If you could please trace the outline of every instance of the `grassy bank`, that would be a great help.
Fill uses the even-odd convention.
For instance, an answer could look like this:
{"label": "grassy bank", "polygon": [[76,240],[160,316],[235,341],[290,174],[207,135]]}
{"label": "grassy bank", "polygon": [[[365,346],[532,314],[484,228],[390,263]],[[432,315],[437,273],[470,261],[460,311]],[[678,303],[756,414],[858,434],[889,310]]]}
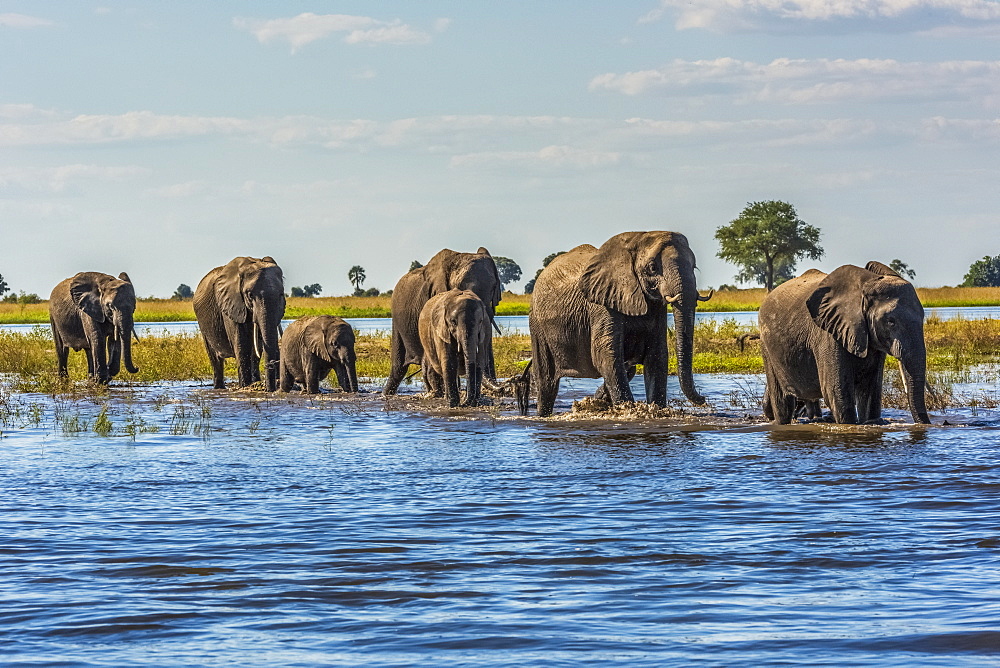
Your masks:
{"label": "grassy bank", "polygon": [[[975,365],[1000,361],[1000,320],[994,319],[944,321],[931,317],[925,326],[929,370],[957,374]],[[133,345],[133,356],[141,371],[134,375],[122,372],[117,379],[143,382],[164,381],[186,381],[207,382],[211,377],[211,369],[199,335],[185,333],[145,337]],[[18,388],[27,391],[45,391],[59,383],[54,377],[56,361],[50,333],[46,327],[36,327],[27,332],[0,331],[0,373],[11,374]],[[751,327],[728,320],[701,322],[696,326],[694,368],[696,373],[763,373],[759,343],[750,340],[742,352],[736,342],[739,335],[756,331]],[[357,336],[358,376],[381,379],[388,374],[390,338],[387,334]],[[522,368],[525,360],[530,357],[530,338],[525,335],[509,335],[494,338],[498,376],[508,377]],[[86,361],[83,353],[72,353],[70,357],[71,377],[80,381],[86,377]],[[228,375],[235,378],[235,367],[230,359]],[[671,363],[675,368],[674,343],[671,339]]]}
{"label": "grassy bank", "polygon": [[[391,316],[391,296],[371,297],[338,297],[288,298],[285,317],[291,319],[307,315],[329,314],[353,318],[383,318]],[[1000,306],[1000,288],[918,288],[917,291],[925,308],[967,306]],[[182,301],[163,299],[145,299],[138,302],[135,317],[136,322],[174,322],[195,320],[191,301]],[[718,312],[756,311],[766,294],[765,289],[717,291],[711,300],[698,304],[699,311]],[[16,304],[0,303],[0,324],[48,324],[48,303],[43,302],[36,304]],[[497,309],[498,315],[527,315],[530,309],[531,295],[520,295],[506,292]]]}

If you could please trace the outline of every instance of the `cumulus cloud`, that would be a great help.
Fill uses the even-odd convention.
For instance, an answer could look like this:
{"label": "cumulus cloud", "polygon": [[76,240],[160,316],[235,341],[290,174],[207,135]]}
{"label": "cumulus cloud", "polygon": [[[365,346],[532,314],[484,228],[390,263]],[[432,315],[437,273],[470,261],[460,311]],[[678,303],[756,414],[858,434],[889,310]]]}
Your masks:
{"label": "cumulus cloud", "polygon": [[53,22],[49,20],[37,17],[15,13],[0,13],[0,27],[23,29],[30,28],[52,26]]}
{"label": "cumulus cloud", "polygon": [[[341,33],[343,42],[351,44],[426,44],[432,40],[430,32],[415,28],[399,20],[385,21],[363,16],[332,14],[322,15],[311,13],[304,13],[294,17],[267,20],[237,17],[232,21],[235,28],[252,33],[262,45],[277,41],[288,42],[293,53],[309,43]],[[439,32],[448,28],[447,20],[438,19],[433,29]]]}
{"label": "cumulus cloud", "polygon": [[1000,26],[1000,3],[993,0],[685,0],[660,0],[660,6],[639,19],[642,23],[654,22],[673,15],[677,29],[707,29],[720,32],[776,32],[801,30],[806,26],[819,30],[837,31],[860,28],[870,30],[913,32],[931,31],[941,27],[979,29],[985,24]]}
{"label": "cumulus cloud", "polygon": [[711,60],[689,61],[676,60],[661,68],[620,74],[608,73],[595,77],[589,84],[590,91],[609,90],[632,96],[641,94],[727,96],[735,102],[753,102],[797,104],[848,102],[908,102],[938,100],[978,101],[984,103],[996,103],[1000,98],[1000,61],[953,61],[933,63],[867,59],[851,60],[809,60],[779,59],[763,64],[729,58]]}

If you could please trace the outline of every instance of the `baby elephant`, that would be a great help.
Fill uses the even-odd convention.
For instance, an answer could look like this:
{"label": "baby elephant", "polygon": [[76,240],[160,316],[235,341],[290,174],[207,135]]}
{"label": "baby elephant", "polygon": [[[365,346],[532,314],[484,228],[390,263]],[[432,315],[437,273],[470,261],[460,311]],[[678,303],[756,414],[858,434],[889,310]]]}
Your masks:
{"label": "baby elephant", "polygon": [[356,368],[355,335],[351,326],[341,318],[329,315],[301,317],[289,325],[280,340],[280,390],[287,393],[297,381],[303,388],[305,393],[314,394],[319,392],[319,383],[328,376],[331,369],[335,371],[340,387],[346,392],[358,392]]}
{"label": "baby elephant", "polygon": [[462,406],[479,405],[484,369],[489,369],[491,348],[490,315],[485,303],[472,291],[453,289],[431,297],[422,308],[418,322],[419,339],[424,351],[422,366],[424,382],[429,392],[436,397],[444,395],[451,407],[459,406],[459,376],[467,375],[467,392]]}

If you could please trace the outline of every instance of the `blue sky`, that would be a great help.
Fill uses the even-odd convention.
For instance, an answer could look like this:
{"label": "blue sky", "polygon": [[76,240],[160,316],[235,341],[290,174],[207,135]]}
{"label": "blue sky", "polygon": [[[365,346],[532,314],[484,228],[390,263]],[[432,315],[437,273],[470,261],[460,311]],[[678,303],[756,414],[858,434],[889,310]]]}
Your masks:
{"label": "blue sky", "polygon": [[1000,2],[993,0],[679,0],[470,3],[466,2],[0,2],[0,272],[12,288],[46,295],[56,282],[81,270],[130,273],[140,295],[166,296],[237,255],[272,255],[285,270],[286,286],[321,283],[325,294],[347,294],[349,267],[366,267],[366,287],[390,288],[414,258],[424,262],[442,247],[471,251],[482,245],[519,263],[528,279],[547,254],[630,230],[663,229],[686,233],[699,261],[702,288],[732,282],[737,269],[717,258],[713,233],[752,200],[779,199],[791,202],[805,221],[822,229],[826,257],[798,269],[899,258],[916,270],[918,285],[957,285],[973,260],[1000,252]]}

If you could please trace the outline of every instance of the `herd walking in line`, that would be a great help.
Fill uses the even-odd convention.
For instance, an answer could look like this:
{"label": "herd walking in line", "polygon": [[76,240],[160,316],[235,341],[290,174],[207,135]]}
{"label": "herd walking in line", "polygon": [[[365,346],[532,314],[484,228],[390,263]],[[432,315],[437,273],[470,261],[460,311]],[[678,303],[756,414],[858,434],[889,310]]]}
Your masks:
{"label": "herd walking in line", "polygon": [[[537,416],[551,416],[562,378],[600,378],[595,398],[614,405],[635,401],[629,385],[641,364],[647,403],[666,407],[669,351],[667,345],[668,306],[673,310],[679,387],[691,404],[706,404],[692,376],[695,310],[698,302],[712,298],[697,291],[695,258],[685,235],[676,232],[647,231],[619,233],[597,247],[584,243],[554,259],[537,277],[529,319],[532,357],[522,372],[502,382],[496,378],[492,337],[502,285],[492,255],[483,247],[469,254],[446,249],[400,278],[392,293],[391,367],[382,394],[396,394],[411,365],[420,365],[428,394],[446,399],[450,407],[480,405],[482,390],[515,395],[521,415],[528,414],[530,396],[536,395]],[[763,415],[777,424],[787,424],[798,416],[820,418],[822,399],[837,424],[880,421],[885,356],[898,359],[910,409],[915,423],[931,423],[925,405],[926,352],[923,334],[923,310],[912,284],[886,265],[871,260],[865,267],[845,265],[828,274],[814,268],[772,290],[762,302],[758,318],[766,380]],[[282,270],[272,258],[238,257],[204,275],[194,294],[193,306],[213,372],[214,388],[225,389],[224,361],[235,357],[240,388],[262,383],[267,391],[318,393],[319,383],[333,371],[343,392],[358,392],[354,331],[345,320],[331,315],[304,316],[281,331],[285,300]],[[58,284],[51,294],[50,318],[60,374],[66,376],[69,350],[85,350],[90,377],[107,384],[122,368],[136,374],[131,352],[136,296],[129,276],[82,272]],[[462,375],[467,379],[464,397],[459,387]]]}

